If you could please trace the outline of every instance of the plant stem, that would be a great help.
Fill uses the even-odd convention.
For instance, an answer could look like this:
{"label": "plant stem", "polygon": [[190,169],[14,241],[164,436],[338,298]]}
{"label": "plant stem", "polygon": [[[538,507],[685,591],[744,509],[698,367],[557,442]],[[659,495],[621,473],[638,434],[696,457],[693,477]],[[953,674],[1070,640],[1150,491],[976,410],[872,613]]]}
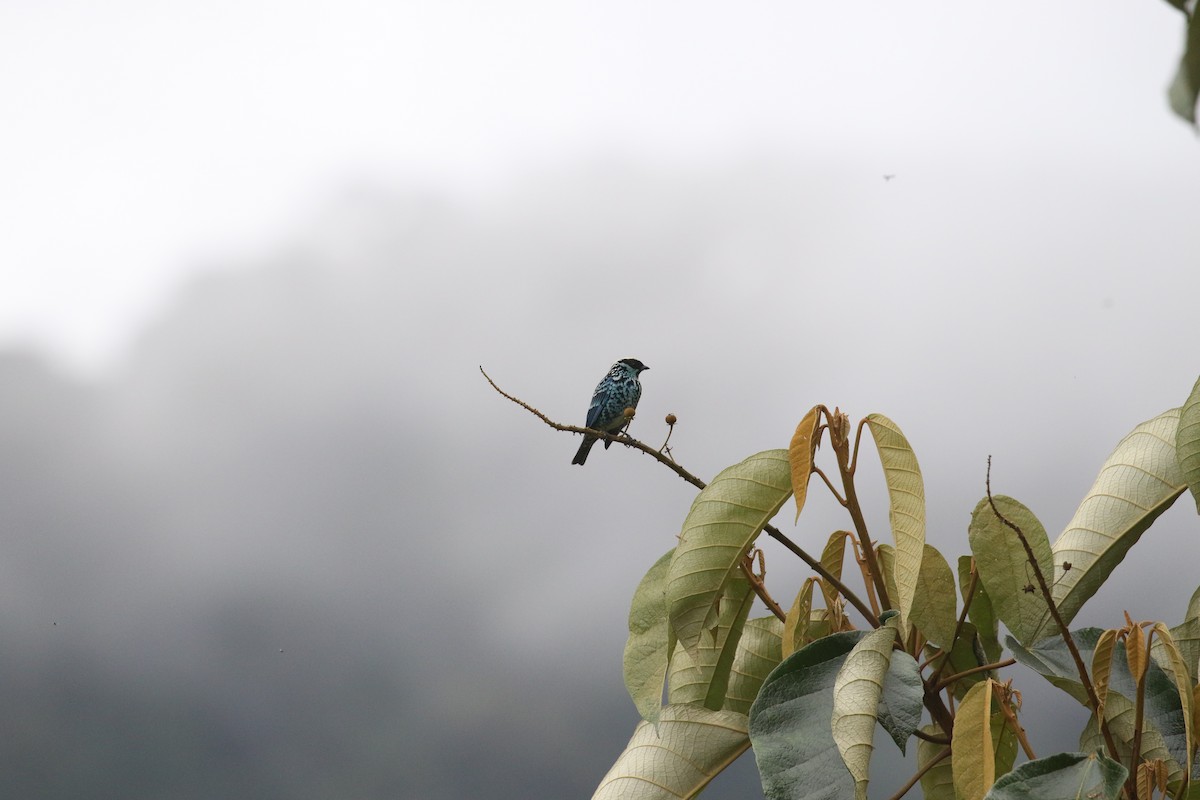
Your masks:
{"label": "plant stem", "polygon": [[[993,498],[990,483],[991,456],[989,454],[986,482],[987,497],[993,512],[1002,523],[1016,533],[1026,553],[1027,558],[1049,610],[1071,655],[1088,698],[1091,711],[1095,713],[1099,710],[1100,704],[1086,667],[1067,625],[1062,618],[1030,544],[1022,530],[1003,515],[997,507]],[[1097,721],[1112,759],[1119,762],[1120,755],[1106,721],[1101,714],[1097,714]]]}

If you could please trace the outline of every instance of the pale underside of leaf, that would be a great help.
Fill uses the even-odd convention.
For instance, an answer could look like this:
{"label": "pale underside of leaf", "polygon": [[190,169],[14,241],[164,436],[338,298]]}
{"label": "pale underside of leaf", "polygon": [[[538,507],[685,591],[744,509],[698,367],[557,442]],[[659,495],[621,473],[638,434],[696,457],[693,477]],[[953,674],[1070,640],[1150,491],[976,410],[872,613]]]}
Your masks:
{"label": "pale underside of leaf", "polygon": [[[1053,545],[1055,575],[1052,592],[1064,621],[1069,623],[1082,606],[1099,588],[1150,524],[1173,503],[1186,486],[1176,459],[1175,441],[1181,410],[1173,409],[1135,427],[1118,445],[1102,467],[1096,480],[1066,528]],[[1054,633],[1054,624],[1047,614],[1033,639]],[[1064,569],[1064,563],[1070,563],[1070,569]]]}
{"label": "pale underside of leaf", "polygon": [[685,521],[668,574],[666,598],[671,626],[680,642],[694,657],[702,639],[714,627],[721,612],[722,599],[732,578],[740,572],[739,563],[765,525],[775,515],[791,493],[790,469],[786,451],[774,450],[760,453],[723,471],[697,496]]}
{"label": "pale underside of leaf", "polygon": [[639,724],[624,751],[601,781],[592,800],[676,800],[695,797],[715,776],[749,747],[746,715],[728,711],[712,711],[696,706],[666,706],[661,711],[658,729],[644,721]]}
{"label": "pale underside of leaf", "polygon": [[648,571],[635,591],[629,615],[629,633],[623,659],[623,671],[626,688],[643,719],[655,724],[662,704],[662,693],[669,660],[669,634],[664,593],[666,575],[674,549],[663,555]]}
{"label": "pale underside of leaf", "polygon": [[1195,500],[1198,512],[1200,512],[1200,379],[1198,379],[1189,397],[1182,408],[1176,438],[1177,457],[1181,473]]}
{"label": "pale underside of leaf", "polygon": [[903,627],[907,632],[908,620],[915,596],[918,576],[924,551],[926,516],[923,480],[915,454],[906,438],[894,422],[881,414],[872,414],[865,418],[878,450],[889,492],[890,506],[889,516],[896,550],[895,580],[898,597],[891,600],[901,615]]}
{"label": "pale underside of leaf", "polygon": [[781,647],[783,623],[774,616],[748,620],[741,637],[729,680],[725,709],[747,714],[765,679],[782,659]]}
{"label": "pale underside of leaf", "polygon": [[873,736],[884,682],[890,663],[893,643],[897,633],[891,626],[884,626],[865,635],[851,651],[838,673],[834,685],[834,701],[831,722],[832,733],[842,758],[854,779],[858,798],[865,799],[869,777],[869,767],[873,744]]}

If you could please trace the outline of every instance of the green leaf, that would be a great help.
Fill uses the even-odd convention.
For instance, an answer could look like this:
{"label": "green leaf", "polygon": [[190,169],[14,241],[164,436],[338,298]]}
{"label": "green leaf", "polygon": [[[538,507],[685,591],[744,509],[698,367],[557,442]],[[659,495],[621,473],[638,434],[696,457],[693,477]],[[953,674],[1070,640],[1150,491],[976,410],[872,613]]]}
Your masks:
{"label": "green leaf", "polygon": [[[1102,467],[1096,480],[1065,530],[1052,546],[1056,571],[1052,593],[1064,621],[1069,623],[1083,605],[1098,589],[1154,520],[1168,508],[1184,490],[1185,484],[1176,459],[1175,442],[1181,410],[1173,409],[1136,426],[1118,445]],[[1055,626],[1048,614],[1033,639],[1055,633]],[[1072,564],[1071,570],[1063,571],[1064,561]]]}
{"label": "green leaf", "polygon": [[[971,604],[968,610],[968,617],[975,625],[989,664],[998,661],[1002,650],[998,640],[999,620],[995,613],[991,600],[982,581],[977,578]],[[971,580],[972,556],[960,556],[957,562],[960,588],[963,598],[967,597]]]}
{"label": "green leaf", "polygon": [[837,674],[851,651],[865,633],[860,631],[850,631],[831,635],[813,642],[782,661],[768,677],[751,709],[749,731],[765,794],[771,800],[854,800],[855,792],[854,780],[845,765],[832,735],[833,690]]}
{"label": "green leaf", "polygon": [[[992,662],[987,659],[973,623],[966,622],[949,656],[950,663],[942,670],[942,677],[946,678]],[[972,686],[994,675],[990,671],[971,674],[959,679],[954,686],[954,696],[961,700]]]}
{"label": "green leaf", "polygon": [[[1111,693],[1106,704],[1105,715],[1110,732],[1117,747],[1121,763],[1131,763],[1132,743],[1137,731],[1136,707],[1134,703],[1121,694]],[[1168,767],[1169,781],[1174,783],[1182,779],[1183,769],[1169,752],[1160,733],[1151,726],[1143,724],[1141,731],[1141,755],[1143,761],[1162,760]],[[1080,737],[1080,750],[1084,752],[1107,751],[1107,744],[1096,723],[1096,717],[1091,714]]]}
{"label": "green leaf", "polygon": [[725,705],[732,668],[739,646],[745,623],[755,597],[748,580],[740,573],[726,588],[722,601],[721,613],[710,635],[705,635],[697,649],[692,652],[677,649],[672,656],[668,674],[668,702],[672,704],[700,703],[712,710],[721,710]]}
{"label": "green leaf", "polygon": [[1200,586],[1194,592],[1190,599],[1188,607],[1185,615],[1185,619],[1200,618]]}
{"label": "green leaf", "polygon": [[992,683],[989,679],[974,686],[967,692],[956,714],[952,738],[954,783],[959,800],[981,800],[995,781],[995,756],[991,725],[993,693]]}
{"label": "green leaf", "polygon": [[625,750],[602,780],[593,796],[593,800],[676,800],[695,797],[714,777],[748,748],[747,717],[727,710],[716,712],[695,706],[668,706],[662,709],[658,729],[644,721],[639,723]]}
{"label": "green leaf", "polygon": [[1112,661],[1116,645],[1118,632],[1114,629],[1107,629],[1102,633],[1097,641],[1091,660],[1091,677],[1093,688],[1098,700],[1097,716],[1103,716],[1107,698]]}
{"label": "green leaf", "polygon": [[942,554],[933,545],[925,544],[923,558],[917,580],[917,595],[922,601],[912,606],[911,621],[926,637],[929,641],[944,649],[951,645],[957,621],[957,607],[954,575]]}
{"label": "green leaf", "polygon": [[[1193,703],[1192,686],[1187,665],[1181,652],[1176,644],[1170,631],[1163,623],[1157,622],[1152,629],[1157,641],[1161,646],[1155,649],[1161,656],[1161,660],[1156,659],[1155,663],[1172,679],[1181,707],[1181,714],[1184,727],[1184,743],[1194,741],[1192,728],[1193,724]],[[1185,778],[1191,774],[1192,762],[1192,748],[1184,746],[1182,754],[1184,760],[1180,763]]]}
{"label": "green leaf", "polygon": [[748,714],[753,701],[757,696],[765,679],[781,660],[781,643],[783,623],[773,616],[747,621],[740,640],[730,676],[725,709]]}
{"label": "green leaf", "polygon": [[[1168,90],[1168,97],[1171,108],[1178,116],[1194,124],[1197,122],[1196,112],[1197,100],[1200,95],[1200,15],[1196,14],[1193,6],[1193,11],[1187,18],[1185,49],[1175,76]],[[1174,5],[1179,5],[1175,2],[1169,0]]]}
{"label": "green leaf", "polygon": [[662,556],[648,571],[635,590],[629,614],[629,636],[624,650],[623,668],[625,685],[642,718],[656,725],[662,704],[663,689],[670,653],[669,633],[664,593],[666,575],[674,548]]}
{"label": "green leaf", "polygon": [[904,754],[907,742],[920,724],[923,708],[922,703],[924,689],[918,663],[905,651],[893,650],[890,664],[879,703],[878,720]]}
{"label": "green leaf", "polygon": [[812,613],[812,600],[813,588],[816,578],[810,578],[805,580],[792,605],[786,616],[782,638],[782,655],[787,657],[807,643],[809,626]]}
{"label": "green leaf", "polygon": [[857,643],[846,658],[835,679],[831,727],[834,740],[843,759],[855,782],[856,800],[866,800],[870,759],[873,748],[873,736],[885,678],[890,666],[891,656],[897,633],[893,627],[885,626],[869,632]]}
{"label": "green leaf", "polygon": [[[831,534],[824,549],[820,560],[823,567],[839,580],[841,580],[846,541],[849,536],[848,532],[839,530]],[[832,608],[839,593],[834,586],[822,577],[820,581],[827,608]]]}
{"label": "green leaf", "polygon": [[722,610],[722,598],[734,577],[740,573],[739,563],[763,528],[778,511],[791,493],[790,468],[786,450],[773,450],[757,454],[721,472],[695,499],[684,523],[668,573],[666,597],[670,623],[679,641],[695,660],[703,637],[710,636]]}
{"label": "green leaf", "polygon": [[1128,772],[1124,767],[1101,754],[1063,753],[1028,762],[998,779],[986,796],[987,800],[1028,800],[1033,797],[1042,800],[1117,800]]}
{"label": "green leaf", "polygon": [[883,415],[871,414],[865,418],[878,450],[889,492],[890,506],[889,516],[896,550],[895,581],[899,597],[891,598],[895,608],[900,612],[905,632],[916,593],[918,576],[924,552],[926,516],[923,480],[916,457],[908,441],[895,423]]}
{"label": "green leaf", "polygon": [[[953,769],[951,757],[947,756],[923,773],[920,781],[924,800],[957,800],[953,780]],[[918,768],[923,767],[942,753],[946,746],[920,739],[917,744],[917,758]],[[921,728],[925,733],[941,737],[945,733],[935,725],[930,724]]]}
{"label": "green leaf", "polygon": [[994,758],[994,770],[997,777],[1007,773],[1011,770],[1016,759],[1018,746],[1017,736],[1007,724],[1003,711],[997,711],[991,717],[991,734]]}
{"label": "green leaf", "polygon": [[1178,464],[1182,475],[1190,490],[1196,503],[1198,512],[1200,512],[1200,379],[1198,379],[1189,397],[1182,408],[1175,441]]}
{"label": "green leaf", "polygon": [[[1035,639],[1042,622],[1048,615],[1048,607],[1037,583],[1033,568],[1016,532],[1004,524],[996,515],[985,496],[973,511],[968,533],[978,572],[996,613],[1018,640],[1025,644]],[[1053,554],[1044,528],[1032,511],[1015,499],[998,494],[993,499],[999,512],[1024,533],[1048,583],[1053,575]]]}
{"label": "green leaf", "polygon": [[[1188,725],[1184,719],[1184,707],[1174,678],[1152,658],[1146,675],[1143,742],[1143,752],[1151,757],[1161,757],[1171,763],[1173,772],[1180,771],[1188,759]],[[1059,636],[1042,639],[1027,649],[1009,637],[1006,641],[1015,658],[1041,674],[1054,685],[1065,691],[1086,707],[1088,702],[1072,657]],[[1128,665],[1124,644],[1116,643],[1110,665],[1105,715],[1115,736],[1131,740],[1134,728],[1133,710],[1138,690]],[[1097,646],[1103,632],[1100,628],[1085,628],[1070,632],[1086,665],[1094,662]],[[1161,736],[1160,746],[1166,749],[1159,753],[1151,753],[1155,746],[1154,736]]]}
{"label": "green leaf", "polygon": [[[1170,633],[1178,649],[1188,672],[1189,680],[1194,686],[1197,681],[1197,665],[1200,660],[1200,618],[1192,618],[1181,624],[1170,629]],[[1151,649],[1151,653],[1161,666],[1164,662],[1159,649],[1163,646],[1160,640],[1156,639]]]}
{"label": "green leaf", "polygon": [[877,560],[884,577],[884,584],[887,589],[889,597],[894,598],[899,595],[895,578],[897,557],[895,548],[891,545],[886,543],[878,543],[876,546]]}

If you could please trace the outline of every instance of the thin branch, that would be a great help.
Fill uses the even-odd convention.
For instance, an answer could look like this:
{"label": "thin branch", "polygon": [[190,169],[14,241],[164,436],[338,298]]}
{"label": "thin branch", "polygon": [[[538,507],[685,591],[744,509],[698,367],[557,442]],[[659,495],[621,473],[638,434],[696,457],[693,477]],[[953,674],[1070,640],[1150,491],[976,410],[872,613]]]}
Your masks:
{"label": "thin branch", "polygon": [[877,617],[865,603],[839,579],[827,570],[821,562],[810,555],[793,542],[772,525],[764,525],[764,531],[782,544],[790,551],[801,559],[821,577],[828,582],[860,612],[873,628],[879,627],[879,622]]}
{"label": "thin branch", "polygon": [[[990,483],[991,458],[989,454],[987,465],[986,488],[988,501],[995,516],[1007,527],[1014,531],[1026,551],[1027,561],[1031,566],[1049,610],[1071,655],[1088,698],[1091,711],[1095,713],[1101,707],[1086,667],[1067,625],[1061,616],[1031,546],[1022,530],[1003,515],[997,507],[993,498]],[[1097,713],[1097,721],[1111,758],[1119,762],[1120,755],[1104,717]]]}
{"label": "thin branch", "polygon": [[927,733],[918,728],[913,731],[913,735],[917,738],[926,741],[937,744],[949,745],[951,741],[949,736],[942,734],[938,735]]}
{"label": "thin branch", "polygon": [[739,565],[742,572],[749,582],[752,588],[767,607],[781,622],[786,621],[786,613],[769,594],[764,584],[765,570],[763,564],[762,551],[758,549],[760,567],[762,575],[755,574],[752,565],[752,557],[749,553],[743,558]]}
{"label": "thin branch", "polygon": [[994,683],[993,690],[999,703],[1001,712],[1005,715],[1006,721],[1009,727],[1015,734],[1028,759],[1035,761],[1037,757],[1026,735],[1024,727],[1020,725],[1012,708],[1010,700],[1009,687]]}
{"label": "thin branch", "polygon": [[899,791],[890,798],[890,800],[898,800],[914,787],[925,774],[934,766],[946,758],[951,755],[951,748],[947,746],[920,768]]}
{"label": "thin branch", "polygon": [[[700,489],[705,489],[705,482],[685,469],[671,458],[627,434],[613,434],[593,429],[557,423],[532,406],[502,390],[480,366],[480,371],[495,391],[533,414],[555,430],[572,432],[593,436],[600,440],[616,442],[641,451],[654,458],[687,482]],[[763,530],[806,563],[819,575],[836,588],[865,618],[872,627],[879,627],[878,618],[863,601],[820,563],[772,525],[766,524]]]}
{"label": "thin branch", "polygon": [[978,574],[972,561],[971,577],[961,613],[958,619],[951,642],[945,651],[947,657],[939,664],[934,673],[930,677],[930,682],[941,688],[940,679],[946,665],[950,662],[949,655],[960,636],[966,620],[973,597],[977,587]]}
{"label": "thin branch", "polygon": [[671,458],[658,450],[624,433],[613,434],[595,429],[577,426],[566,425],[555,422],[537,409],[500,389],[480,366],[481,372],[493,388],[500,394],[528,411],[556,430],[577,433],[595,437],[600,440],[618,443],[641,451],[654,458],[689,483],[701,489],[706,486],[705,482],[682,467]]}
{"label": "thin branch", "polygon": [[943,689],[961,679],[971,675],[1003,668],[1017,663],[1015,658],[1010,658],[1002,661],[990,664],[978,666],[949,676],[939,681],[936,685],[937,691]]}

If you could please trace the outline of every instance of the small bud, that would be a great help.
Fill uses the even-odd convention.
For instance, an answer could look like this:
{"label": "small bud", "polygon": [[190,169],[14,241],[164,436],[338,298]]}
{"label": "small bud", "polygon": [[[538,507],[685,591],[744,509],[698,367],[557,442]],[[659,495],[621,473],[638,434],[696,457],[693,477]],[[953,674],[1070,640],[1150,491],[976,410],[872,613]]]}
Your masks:
{"label": "small bud", "polygon": [[673,426],[677,422],[677,418],[673,413],[668,413],[665,418],[666,424]]}
{"label": "small bud", "polygon": [[624,409],[623,414],[625,418],[630,419],[634,417],[635,413],[635,409],[632,407],[628,407]]}
{"label": "small bud", "polygon": [[1072,567],[1072,563],[1068,561],[1063,561],[1063,572],[1070,571]]}

